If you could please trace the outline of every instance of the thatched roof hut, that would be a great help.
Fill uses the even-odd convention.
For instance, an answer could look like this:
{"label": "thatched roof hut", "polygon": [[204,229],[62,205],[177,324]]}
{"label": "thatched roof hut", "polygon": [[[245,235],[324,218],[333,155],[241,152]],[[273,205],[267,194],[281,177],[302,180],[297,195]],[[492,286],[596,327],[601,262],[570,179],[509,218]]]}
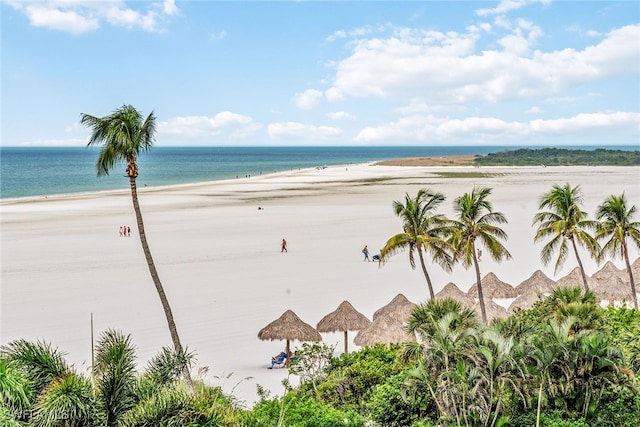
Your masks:
{"label": "thatched roof hut", "polygon": [[415,335],[407,333],[404,322],[401,322],[396,318],[389,314],[383,314],[383,315],[375,317],[373,322],[368,326],[359,331],[356,335],[354,339],[355,344],[362,346],[369,346],[378,343],[388,345],[394,343],[411,342],[416,340]]}
{"label": "thatched roof hut", "polygon": [[[636,283],[640,282],[640,258],[639,256],[631,265],[631,271],[634,279],[634,283]],[[628,272],[627,275],[628,277]]]}
{"label": "thatched roof hut", "polygon": [[[583,287],[583,281],[581,273],[579,267],[575,267],[571,272],[556,281],[556,288],[567,287]],[[590,280],[587,276],[587,283],[589,284]]]}
{"label": "thatched roof hut", "polygon": [[602,268],[591,275],[590,279],[595,282],[605,283],[609,280],[614,277],[618,277],[623,281],[628,281],[628,276],[627,272],[616,267],[611,261],[607,261]]}
{"label": "thatched roof hut", "polygon": [[531,276],[515,287],[517,294],[520,295],[532,294],[534,295],[551,293],[553,289],[557,286],[556,282],[543,273],[541,270],[536,270]]}
{"label": "thatched roof hut", "polygon": [[461,303],[465,307],[472,308],[476,302],[475,299],[470,296],[466,293],[460,290],[453,282],[449,282],[443,289],[436,293],[435,298],[444,298],[449,297],[454,299]]}
{"label": "thatched roof hut", "polygon": [[530,290],[525,293],[518,296],[510,305],[508,311],[513,312],[523,309],[528,309],[532,307],[534,303],[540,299],[544,299],[544,294]]}
{"label": "thatched roof hut", "polygon": [[[505,318],[509,316],[509,312],[503,307],[499,305],[492,300],[485,297],[485,308],[487,316],[487,322],[491,322],[493,319],[500,318]],[[480,315],[481,311],[480,304],[478,301],[473,307],[479,319],[481,317]]]}
{"label": "thatched roof hut", "polygon": [[384,316],[389,314],[403,324],[409,317],[412,311],[417,305],[408,300],[403,294],[399,294],[392,299],[390,303],[377,310],[373,315],[373,321],[375,322],[378,317]]}
{"label": "thatched roof hut", "polygon": [[359,312],[347,301],[343,301],[336,310],[323,317],[318,323],[316,329],[320,332],[335,332],[339,331],[344,333],[344,352],[348,354],[348,331],[357,331],[362,329],[371,324],[371,321],[363,314]]}
{"label": "thatched roof hut", "polygon": [[602,268],[591,276],[589,285],[591,290],[596,294],[599,299],[606,300],[611,304],[615,301],[634,301],[626,272],[617,268],[610,260]]}
{"label": "thatched roof hut", "polygon": [[[491,272],[484,276],[481,281],[484,298],[513,298],[517,297],[517,291],[509,284],[500,280],[495,274]],[[468,292],[468,295],[474,298],[478,298],[477,284],[475,282]]]}
{"label": "thatched roof hut", "polygon": [[285,352],[290,356],[290,341],[294,340],[303,341],[323,341],[320,333],[312,326],[304,322],[291,310],[287,310],[277,319],[270,323],[259,331],[258,338],[262,340],[286,340],[286,347]]}

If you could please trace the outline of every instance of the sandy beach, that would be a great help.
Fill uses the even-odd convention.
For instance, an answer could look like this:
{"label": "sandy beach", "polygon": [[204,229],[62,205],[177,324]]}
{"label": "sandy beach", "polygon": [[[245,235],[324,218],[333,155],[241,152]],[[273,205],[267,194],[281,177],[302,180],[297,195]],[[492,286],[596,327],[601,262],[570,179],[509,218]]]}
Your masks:
{"label": "sandy beach", "polygon": [[[492,272],[515,287],[538,269],[556,280],[577,266],[572,256],[555,276],[552,266],[543,267],[538,260],[542,244],[533,244],[534,228],[530,225],[541,195],[555,184],[581,185],[584,193],[584,208],[593,219],[596,208],[608,195],[625,192],[630,205],[640,205],[640,167],[558,167],[388,166],[364,164],[284,172],[228,181],[160,188],[140,188],[139,195],[150,247],[173,310],[182,341],[196,354],[198,368],[207,382],[219,385],[250,406],[256,399],[256,383],[280,395],[286,369],[268,370],[270,357],[283,349],[284,342],[259,341],[257,332],[288,309],[313,326],[346,299],[368,317],[400,292],[415,303],[426,301],[428,293],[422,272],[410,268],[407,255],[399,254],[383,267],[363,261],[361,249],[366,244],[374,255],[394,233],[401,231],[401,222],[392,212],[392,202],[425,187],[444,193],[447,198],[440,212],[451,217],[453,199],[479,185],[491,187],[493,208],[504,213],[509,221],[503,228],[510,237],[506,244],[514,259],[498,264],[485,255],[481,264],[482,275]],[[110,327],[130,334],[137,348],[141,368],[160,347],[171,343],[163,311],[148,272],[135,226],[135,219],[129,191],[112,192],[1,201],[1,315],[0,344],[17,339],[46,340],[66,353],[79,371],[87,371],[91,360],[90,317],[93,312],[96,335]],[[474,272],[458,266],[450,274],[433,265],[430,270],[436,291],[452,281],[465,291],[474,283]],[[342,349],[342,334],[322,334],[325,342]],[[581,251],[588,275],[601,268]],[[117,230],[123,225],[131,225],[132,237],[120,237]],[[280,242],[286,237],[289,252],[280,253]],[[640,255],[634,248],[632,262]],[[622,259],[613,262],[623,268]]]}

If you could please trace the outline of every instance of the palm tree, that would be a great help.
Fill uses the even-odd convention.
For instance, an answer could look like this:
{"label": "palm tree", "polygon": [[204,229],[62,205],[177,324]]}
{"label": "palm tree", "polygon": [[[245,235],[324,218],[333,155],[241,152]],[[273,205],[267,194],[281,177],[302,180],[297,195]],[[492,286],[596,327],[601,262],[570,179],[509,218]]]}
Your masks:
{"label": "palm tree", "polygon": [[580,186],[571,187],[568,183],[563,186],[554,185],[551,191],[542,195],[540,199],[539,209],[549,209],[539,212],[534,216],[533,223],[539,225],[534,240],[535,242],[550,236],[554,237],[544,246],[541,252],[541,260],[545,266],[549,263],[554,252],[558,250],[558,257],[555,265],[554,274],[560,269],[566,259],[569,248],[567,241],[571,243],[575,255],[582,275],[584,289],[588,291],[587,277],[577,249],[578,244],[586,246],[592,256],[599,256],[599,246],[595,238],[589,234],[587,230],[596,228],[596,222],[587,219],[587,213],[581,210],[580,205],[583,201]]}
{"label": "palm tree", "polygon": [[430,298],[434,298],[433,286],[424,261],[423,251],[431,254],[432,260],[447,271],[452,271],[452,259],[448,252],[448,243],[442,238],[443,226],[446,219],[442,216],[434,213],[437,208],[446,198],[440,193],[433,193],[426,189],[420,189],[414,199],[406,192],[404,203],[400,201],[393,201],[394,213],[402,219],[403,227],[403,232],[395,235],[390,238],[380,252],[380,265],[384,264],[389,258],[400,251],[408,249],[410,265],[415,269],[414,250],[418,255],[420,264],[428,286]]}
{"label": "palm tree", "polygon": [[491,257],[495,260],[511,259],[511,255],[499,240],[507,240],[507,234],[495,224],[507,223],[505,216],[500,212],[493,211],[492,205],[487,199],[493,190],[485,187],[475,187],[471,193],[466,193],[454,200],[454,207],[458,219],[451,221],[449,231],[451,235],[450,242],[455,251],[455,260],[461,262],[466,269],[473,264],[475,269],[478,292],[482,321],[486,324],[487,318],[483,294],[479,264],[476,255],[476,239],[488,250]]}
{"label": "palm tree", "polygon": [[629,259],[628,245],[628,241],[634,243],[636,247],[640,249],[640,222],[631,220],[636,212],[636,206],[627,207],[627,202],[624,193],[620,196],[610,195],[597,209],[596,218],[601,221],[597,224],[596,233],[596,240],[609,238],[602,247],[602,252],[611,254],[614,258],[620,255],[625,261],[627,271],[629,275],[631,289],[634,301],[635,309],[639,308],[634,279]]}
{"label": "palm tree", "polygon": [[[183,352],[173,314],[157,271],[147,242],[141,210],[138,202],[136,180],[138,176],[137,158],[141,151],[146,151],[152,146],[156,129],[155,115],[151,112],[144,121],[142,116],[133,106],[124,105],[109,115],[101,118],[86,114],[81,114],[81,123],[92,130],[88,145],[103,145],[96,164],[98,176],[108,175],[117,163],[121,161],[127,161],[126,173],[129,178],[133,205],[137,220],[138,232],[151,276],[164,310],[174,347],[179,354]],[[195,391],[188,367],[184,366],[183,374],[188,387],[191,392]]]}

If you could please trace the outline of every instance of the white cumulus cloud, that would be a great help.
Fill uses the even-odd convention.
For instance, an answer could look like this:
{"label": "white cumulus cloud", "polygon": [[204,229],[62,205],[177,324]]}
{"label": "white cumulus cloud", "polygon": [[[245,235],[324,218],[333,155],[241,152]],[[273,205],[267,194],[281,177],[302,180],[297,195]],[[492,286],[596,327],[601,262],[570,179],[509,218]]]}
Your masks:
{"label": "white cumulus cloud", "polygon": [[321,140],[340,138],[343,134],[342,129],[334,127],[310,125],[296,122],[276,122],[268,125],[268,131],[269,137],[273,140],[295,138],[305,140]]}
{"label": "white cumulus cloud", "polygon": [[313,108],[317,106],[323,97],[323,93],[321,91],[313,89],[308,89],[301,93],[296,94],[293,99],[294,104],[301,109],[308,110]]}

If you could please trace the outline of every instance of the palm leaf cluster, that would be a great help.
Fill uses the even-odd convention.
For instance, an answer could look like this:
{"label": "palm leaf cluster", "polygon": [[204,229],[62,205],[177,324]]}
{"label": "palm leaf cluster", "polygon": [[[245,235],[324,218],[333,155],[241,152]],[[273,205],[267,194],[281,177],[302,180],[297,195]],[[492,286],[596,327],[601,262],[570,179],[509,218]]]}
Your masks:
{"label": "palm leaf cluster", "polygon": [[197,394],[191,394],[180,378],[185,365],[189,365],[194,356],[165,347],[150,361],[141,375],[136,372],[136,352],[129,336],[110,329],[103,333],[96,345],[95,363],[90,376],[84,375],[66,363],[63,353],[44,342],[15,341],[3,347],[0,352],[0,425],[49,426],[161,426],[206,425],[213,420],[233,419],[235,410],[232,401],[218,389],[213,389],[200,385]]}
{"label": "palm leaf cluster", "polygon": [[[389,238],[380,254],[380,264],[384,265],[390,257],[407,249],[411,267],[415,268],[417,255],[428,286],[430,299],[434,298],[433,285],[423,253],[430,255],[433,264],[437,264],[449,272],[457,262],[466,268],[473,266],[476,278],[476,285],[482,322],[487,322],[486,300],[483,292],[478,252],[480,248],[486,249],[491,257],[497,261],[512,259],[511,255],[503,243],[508,237],[500,225],[508,223],[506,217],[500,212],[494,210],[489,198],[492,189],[484,187],[474,187],[472,191],[455,198],[453,206],[456,215],[453,220],[435,212],[445,199],[442,194],[426,189],[419,190],[415,198],[406,193],[404,201],[393,201],[394,213],[401,218],[403,231]],[[586,248],[588,255],[600,262],[607,256],[615,257],[620,256],[626,264],[635,307],[638,307],[635,283],[629,259],[629,246],[633,245],[640,250],[640,222],[632,220],[637,210],[635,206],[628,207],[624,194],[619,196],[611,195],[598,207],[595,220],[591,220],[582,208],[583,196],[580,186],[571,187],[568,183],[564,185],[554,185],[551,190],[540,197],[539,206],[540,211],[533,216],[533,224],[537,226],[534,241],[548,240],[541,250],[540,259],[544,265],[549,264],[557,253],[554,265],[555,273],[563,266],[571,251],[577,261],[585,292],[589,290],[586,273],[578,249],[580,247]],[[600,246],[599,241],[604,241],[604,246]]]}

